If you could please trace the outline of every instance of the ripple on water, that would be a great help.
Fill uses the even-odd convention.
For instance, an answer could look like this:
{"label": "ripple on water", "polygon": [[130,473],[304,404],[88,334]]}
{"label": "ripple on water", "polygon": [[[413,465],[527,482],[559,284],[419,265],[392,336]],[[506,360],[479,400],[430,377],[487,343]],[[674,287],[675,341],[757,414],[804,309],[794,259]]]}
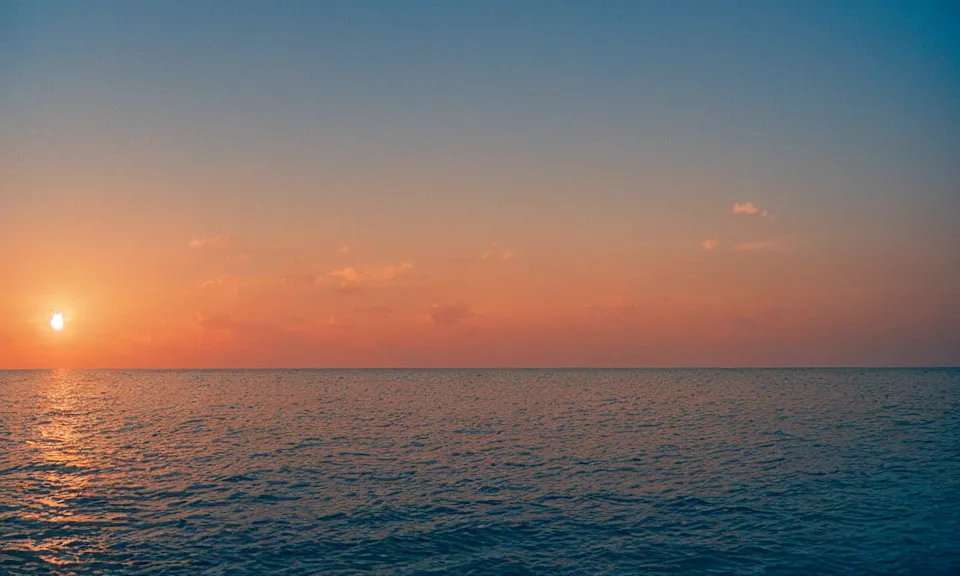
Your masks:
{"label": "ripple on water", "polygon": [[0,372],[0,573],[7,574],[730,574],[960,574],[960,370],[557,370],[425,371]]}

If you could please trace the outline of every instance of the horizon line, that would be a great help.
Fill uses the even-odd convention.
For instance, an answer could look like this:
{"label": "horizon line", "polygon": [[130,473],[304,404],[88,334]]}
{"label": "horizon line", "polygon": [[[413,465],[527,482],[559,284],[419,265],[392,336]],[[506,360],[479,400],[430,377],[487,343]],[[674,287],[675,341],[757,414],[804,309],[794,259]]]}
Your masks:
{"label": "horizon line", "polygon": [[570,365],[570,366],[436,366],[343,367],[328,366],[272,367],[108,367],[104,368],[46,367],[22,368],[0,368],[0,372],[38,372],[63,370],[97,372],[151,371],[155,372],[200,371],[334,371],[491,371],[582,370],[773,370],[919,370],[926,369],[945,370],[960,369],[960,365],[823,365],[795,366],[757,365],[723,366],[586,366]]}

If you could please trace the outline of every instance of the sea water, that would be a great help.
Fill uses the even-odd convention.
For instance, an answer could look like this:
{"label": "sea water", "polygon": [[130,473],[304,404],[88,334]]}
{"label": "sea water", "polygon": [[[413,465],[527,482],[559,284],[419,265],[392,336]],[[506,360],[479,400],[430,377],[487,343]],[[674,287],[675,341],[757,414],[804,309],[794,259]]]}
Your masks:
{"label": "sea water", "polygon": [[0,574],[386,574],[960,574],[960,370],[756,370],[523,370],[67,371],[0,372]]}

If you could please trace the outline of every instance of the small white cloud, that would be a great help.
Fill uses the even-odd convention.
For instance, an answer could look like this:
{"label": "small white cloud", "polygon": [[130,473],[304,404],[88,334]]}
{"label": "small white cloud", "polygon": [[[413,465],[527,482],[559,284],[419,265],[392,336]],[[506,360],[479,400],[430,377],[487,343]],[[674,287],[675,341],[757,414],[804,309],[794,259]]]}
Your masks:
{"label": "small white cloud", "polygon": [[753,216],[758,215],[762,217],[771,217],[774,215],[766,210],[762,210],[751,202],[746,202],[742,203],[733,203],[732,213],[736,215],[742,215]]}
{"label": "small white cloud", "polygon": [[360,247],[360,243],[354,243],[352,244],[346,244],[342,246],[337,251],[342,254],[352,254]]}
{"label": "small white cloud", "polygon": [[348,267],[343,269],[331,271],[327,274],[333,277],[337,277],[341,279],[341,285],[344,286],[356,285],[362,282],[367,278],[366,274],[352,267]]}
{"label": "small white cloud", "polygon": [[707,238],[701,242],[701,246],[704,250],[711,251],[716,249],[719,245],[719,238]]}
{"label": "small white cloud", "polygon": [[734,203],[732,211],[733,214],[739,214],[752,215],[756,214],[761,211],[751,202],[746,202],[744,203]]}

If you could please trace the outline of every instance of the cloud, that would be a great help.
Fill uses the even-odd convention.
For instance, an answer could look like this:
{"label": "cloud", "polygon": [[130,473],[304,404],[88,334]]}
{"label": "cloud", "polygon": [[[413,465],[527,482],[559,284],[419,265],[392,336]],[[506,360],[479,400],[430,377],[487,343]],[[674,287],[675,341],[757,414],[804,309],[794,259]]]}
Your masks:
{"label": "cloud", "polygon": [[403,275],[414,267],[409,262],[405,262],[399,265],[386,266],[381,269],[379,273],[379,278],[383,280],[391,280]]}
{"label": "cloud", "polygon": [[198,283],[198,288],[202,289],[223,286],[236,286],[238,282],[238,277],[227,275],[222,275],[212,279],[207,279]]}
{"label": "cloud", "polygon": [[214,235],[212,236],[197,236],[190,239],[187,245],[192,249],[201,249],[207,247],[232,243],[236,240],[234,236],[226,235]]}
{"label": "cloud", "polygon": [[701,246],[704,250],[711,251],[716,249],[719,245],[719,239],[714,237],[715,238],[707,238],[701,242]]}
{"label": "cloud", "polygon": [[771,217],[774,215],[766,210],[762,210],[751,202],[748,202],[741,203],[733,203],[732,212],[735,215],[741,215],[754,216],[758,215],[762,217]]}
{"label": "cloud", "polygon": [[335,288],[335,292],[340,295],[355,295],[364,294],[364,289],[358,284],[342,283],[337,287]]}
{"label": "cloud", "polygon": [[513,258],[514,254],[513,250],[503,247],[498,244],[494,243],[488,249],[484,251],[480,258],[485,261],[494,260],[509,260]]}
{"label": "cloud", "polygon": [[366,274],[353,267],[348,267],[346,268],[332,271],[327,274],[330,276],[340,278],[343,286],[359,284],[367,278]]}
{"label": "cloud", "polygon": [[750,241],[740,242],[734,245],[734,250],[741,251],[765,251],[774,250],[776,247],[774,242],[770,240],[760,240],[758,241]]}
{"label": "cloud", "polygon": [[360,243],[354,243],[352,244],[348,244],[341,246],[338,250],[339,253],[344,254],[352,254],[360,247]]}
{"label": "cloud", "polygon": [[384,282],[394,280],[407,273],[414,267],[410,262],[405,262],[397,265],[389,265],[382,267],[377,270],[372,272],[368,272],[352,267],[348,267],[341,269],[328,272],[328,276],[339,278],[341,279],[341,287],[353,287],[372,282]]}
{"label": "cloud", "polygon": [[259,275],[232,275],[226,274],[203,280],[197,283],[197,288],[201,290],[216,290],[229,289],[235,296],[242,290],[309,290],[316,286],[320,286],[325,278],[307,274],[281,276]]}
{"label": "cloud", "polygon": [[474,315],[467,304],[460,304],[444,306],[438,305],[434,305],[431,310],[431,316],[435,324],[454,326],[460,325],[462,320]]}

